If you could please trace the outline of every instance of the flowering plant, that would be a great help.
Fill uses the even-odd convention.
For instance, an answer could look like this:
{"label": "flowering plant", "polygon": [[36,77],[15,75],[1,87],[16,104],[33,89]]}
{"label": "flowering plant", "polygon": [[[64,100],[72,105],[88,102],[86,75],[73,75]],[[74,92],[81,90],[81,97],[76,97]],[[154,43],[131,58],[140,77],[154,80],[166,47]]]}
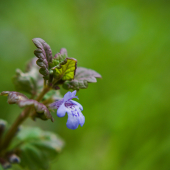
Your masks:
{"label": "flowering plant", "polygon": [[[34,52],[35,56],[28,64],[26,68],[26,72],[24,74],[21,70],[17,69],[13,81],[17,91],[4,91],[0,93],[3,96],[7,96],[9,104],[17,104],[19,107],[24,109],[11,126],[4,120],[0,120],[0,169],[9,169],[14,163],[31,170],[44,169],[48,168],[50,160],[56,156],[62,149],[64,145],[63,139],[51,132],[43,131],[37,127],[24,127],[20,125],[29,117],[35,120],[38,118],[44,121],[49,119],[54,123],[54,119],[52,115],[52,110],[57,109],[57,117],[63,117],[67,112],[68,118],[66,125],[69,129],[76,129],[79,125],[83,126],[85,122],[85,118],[81,111],[83,110],[82,105],[71,99],[77,98],[76,93],[81,89],[85,89],[88,87],[88,83],[92,83],[96,82],[96,78],[101,78],[100,74],[99,74],[93,70],[81,67],[77,67],[77,60],[74,58],[68,58],[67,51],[64,47],[53,58],[50,46],[45,41],[40,38],[34,38],[33,42],[37,48]],[[63,88],[69,91],[62,98],[60,94],[60,88]],[[69,90],[73,90],[73,93]],[[19,92],[25,92],[23,94]]]}

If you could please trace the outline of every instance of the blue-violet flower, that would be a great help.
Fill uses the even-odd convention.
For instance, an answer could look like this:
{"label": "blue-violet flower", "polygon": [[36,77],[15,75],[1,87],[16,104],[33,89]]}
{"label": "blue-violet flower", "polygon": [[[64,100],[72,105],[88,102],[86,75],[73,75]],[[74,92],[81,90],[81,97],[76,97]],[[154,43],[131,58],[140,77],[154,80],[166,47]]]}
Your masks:
{"label": "blue-violet flower", "polygon": [[79,98],[78,97],[74,95],[76,95],[76,90],[72,92],[67,92],[61,100],[57,101],[56,101],[49,106],[53,109],[57,109],[57,116],[60,117],[64,117],[67,111],[68,117],[68,119],[66,125],[69,129],[74,129],[78,128],[79,124],[80,124],[82,127],[85,121],[85,118],[81,112],[83,109],[82,105],[75,101],[71,100],[71,99],[75,98]]}

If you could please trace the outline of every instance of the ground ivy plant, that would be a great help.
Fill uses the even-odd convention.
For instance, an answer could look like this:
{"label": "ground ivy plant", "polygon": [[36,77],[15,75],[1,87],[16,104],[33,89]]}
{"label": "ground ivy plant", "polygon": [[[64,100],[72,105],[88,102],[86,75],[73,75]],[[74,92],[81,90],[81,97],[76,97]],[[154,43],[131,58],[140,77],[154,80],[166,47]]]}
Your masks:
{"label": "ground ivy plant", "polygon": [[[53,56],[50,46],[41,38],[34,38],[33,42],[37,48],[34,52],[35,56],[28,64],[24,73],[19,69],[16,70],[16,74],[13,78],[13,82],[17,91],[4,91],[0,93],[1,96],[7,96],[8,104],[17,104],[23,110],[11,126],[5,121],[0,119],[0,170],[11,168],[14,164],[18,164],[18,168],[34,170],[43,169],[48,169],[50,161],[62,150],[64,143],[60,137],[52,132],[44,131],[37,127],[25,127],[20,125],[28,118],[35,120],[38,118],[44,121],[49,119],[54,123],[54,119],[51,113],[56,109],[58,117],[63,117],[67,112],[68,118],[66,125],[69,129],[77,129],[79,125],[82,126],[85,122],[85,118],[81,111],[83,110],[83,106],[72,98],[77,98],[76,93],[81,89],[85,89],[88,87],[88,83],[93,83],[97,81],[96,78],[101,78],[100,74],[93,70],[81,67],[77,67],[77,59],[68,57],[66,48],[62,48],[59,53],[58,53]],[[69,91],[62,97],[60,94],[61,87]]]}

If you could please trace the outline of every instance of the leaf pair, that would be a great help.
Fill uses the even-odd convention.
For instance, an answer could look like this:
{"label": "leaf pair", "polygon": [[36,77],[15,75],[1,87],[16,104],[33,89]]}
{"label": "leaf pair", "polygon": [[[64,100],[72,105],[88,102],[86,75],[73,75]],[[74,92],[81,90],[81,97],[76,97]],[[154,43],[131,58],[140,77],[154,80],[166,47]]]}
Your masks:
{"label": "leaf pair", "polygon": [[18,106],[22,108],[25,107],[29,106],[33,106],[34,110],[35,110],[36,114],[35,116],[43,120],[51,119],[52,123],[54,120],[52,116],[47,108],[44,104],[40,103],[35,100],[31,99],[29,99],[24,95],[21,93],[13,91],[4,91],[0,93],[0,95],[4,96],[8,96],[8,103],[11,104],[18,104]]}

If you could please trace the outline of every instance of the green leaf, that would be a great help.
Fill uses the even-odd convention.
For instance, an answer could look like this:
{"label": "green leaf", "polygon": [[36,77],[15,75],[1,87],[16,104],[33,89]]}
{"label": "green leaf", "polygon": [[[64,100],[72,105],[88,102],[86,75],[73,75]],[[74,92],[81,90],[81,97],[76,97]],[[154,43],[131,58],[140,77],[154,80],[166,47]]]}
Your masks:
{"label": "green leaf", "polygon": [[[13,78],[13,82],[17,91],[22,91],[32,94],[36,94],[37,91],[40,85],[40,80],[43,78],[41,78],[38,70],[38,66],[36,64],[36,58],[33,58],[29,63],[27,66],[27,71],[28,72],[24,73],[19,69],[16,70],[16,74]],[[43,83],[42,82],[41,80],[41,87]]]}
{"label": "green leaf", "polygon": [[17,91],[23,91],[29,93],[34,94],[36,90],[36,87],[32,78],[28,73],[24,73],[19,69],[17,69],[16,72],[16,74],[14,78],[13,77],[13,82],[15,86]]}
{"label": "green leaf", "polygon": [[96,78],[101,78],[101,75],[95,71],[90,69],[87,69],[82,67],[78,67],[76,71],[75,78],[73,80],[69,81],[65,81],[63,85],[63,88],[68,89],[66,90],[70,89],[77,90],[82,89],[86,89],[88,87],[88,83],[93,83],[97,82]]}
{"label": "green leaf", "polygon": [[55,72],[53,72],[54,77],[54,81],[58,81],[61,80],[65,81],[66,80],[70,80],[74,79],[75,71],[77,67],[77,60],[73,58],[67,58],[57,66],[51,69]]}
{"label": "green leaf", "polygon": [[37,117],[43,120],[51,119],[52,123],[54,120],[51,114],[50,113],[50,112],[44,104],[40,103],[37,101],[32,99],[28,99],[26,96],[21,93],[13,91],[4,91],[0,93],[0,95],[7,96],[8,96],[8,103],[11,104],[16,104],[20,107],[22,108],[25,107],[29,106],[33,106],[34,109],[36,114],[35,113],[34,118]]}
{"label": "green leaf", "polygon": [[21,129],[22,130],[18,134],[14,140],[15,145],[13,145],[13,149],[21,151],[19,152],[20,154],[19,155],[21,159],[21,166],[23,167],[27,167],[32,170],[43,169],[48,169],[49,165],[51,160],[56,157],[58,153],[60,153],[64,145],[64,142],[55,134],[51,132],[45,132],[38,128],[25,127]]}
{"label": "green leaf", "polygon": [[49,78],[49,73],[50,75],[49,69],[49,65],[52,61],[52,52],[50,47],[43,39],[39,38],[35,38],[32,40],[35,45],[37,48],[34,52],[34,53],[38,59],[37,61],[37,65],[41,67],[39,71],[44,77],[44,79],[48,80]]}

